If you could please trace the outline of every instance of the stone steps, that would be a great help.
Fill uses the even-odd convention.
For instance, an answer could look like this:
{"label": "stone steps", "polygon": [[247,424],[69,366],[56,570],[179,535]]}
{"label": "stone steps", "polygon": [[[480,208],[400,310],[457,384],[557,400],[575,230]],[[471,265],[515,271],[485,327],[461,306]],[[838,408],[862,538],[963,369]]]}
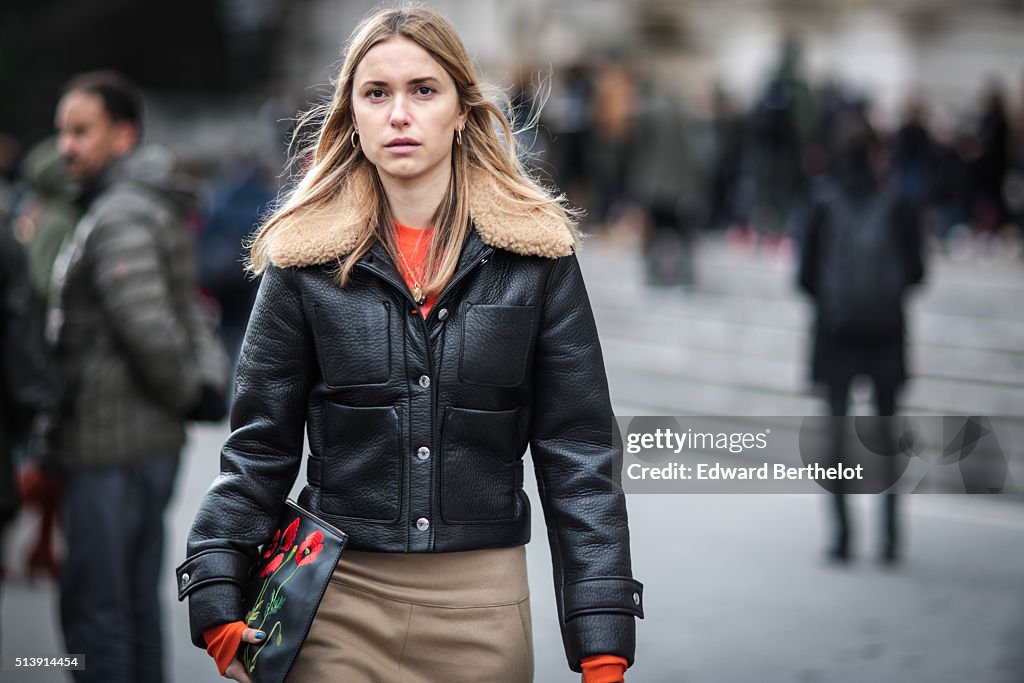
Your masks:
{"label": "stone steps", "polygon": [[[807,395],[806,375],[811,307],[793,286],[792,266],[731,252],[721,240],[703,244],[699,252],[699,285],[692,290],[650,289],[642,283],[642,264],[635,249],[591,240],[581,256],[610,374],[615,379],[616,400],[632,403],[631,393],[641,395],[644,404],[657,409],[653,395],[663,395],[663,412],[687,408],[686,412],[715,409],[718,414],[794,414],[813,409],[820,401]],[[911,380],[904,393],[901,410],[908,414],[968,414],[1017,415],[1024,406],[1024,321],[1018,311],[1024,292],[1024,269],[1017,263],[955,262],[938,257],[930,267],[930,283],[919,291],[909,306]],[[753,411],[773,406],[769,412]]]}
{"label": "stone steps", "polygon": [[[652,289],[643,284],[643,265],[634,247],[591,241],[580,255],[601,337],[614,408],[618,415],[762,416],[822,415],[825,409],[823,398],[811,393],[807,378],[812,310],[806,298],[795,289],[792,263],[730,251],[721,240],[703,243],[698,258],[698,285],[691,289]],[[1002,261],[957,262],[937,255],[930,266],[929,283],[916,292],[908,304],[911,378],[900,397],[900,413],[906,415],[999,415],[1012,444],[1024,444],[1024,324],[1018,303],[1024,298],[1024,266]],[[852,410],[856,415],[873,413],[868,390],[854,388]],[[1018,456],[1011,464],[1011,477],[1024,482],[1024,464]]]}

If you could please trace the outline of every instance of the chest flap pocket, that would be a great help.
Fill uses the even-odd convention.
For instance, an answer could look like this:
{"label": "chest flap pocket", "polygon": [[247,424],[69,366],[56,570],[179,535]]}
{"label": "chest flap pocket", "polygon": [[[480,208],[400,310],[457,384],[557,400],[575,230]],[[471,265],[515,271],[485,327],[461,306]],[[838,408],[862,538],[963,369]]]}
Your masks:
{"label": "chest flap pocket", "polygon": [[495,386],[516,386],[523,382],[534,334],[535,308],[531,306],[470,304],[466,307],[459,364],[459,378],[466,383]]}
{"label": "chest flap pocket", "polygon": [[390,305],[386,302],[380,302],[374,305],[348,307],[342,312],[336,312],[318,305],[315,310],[319,362],[325,383],[331,387],[341,387],[387,383],[390,376],[391,360],[390,325]]}

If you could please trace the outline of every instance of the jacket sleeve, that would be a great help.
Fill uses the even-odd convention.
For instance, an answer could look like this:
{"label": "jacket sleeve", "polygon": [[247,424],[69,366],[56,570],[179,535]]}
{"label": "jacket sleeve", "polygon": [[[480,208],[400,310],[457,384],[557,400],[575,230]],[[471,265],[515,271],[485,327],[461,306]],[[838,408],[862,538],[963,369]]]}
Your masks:
{"label": "jacket sleeve", "polygon": [[200,378],[192,353],[187,324],[174,306],[169,273],[158,240],[156,228],[144,223],[145,218],[126,215],[103,222],[90,237],[88,245],[94,269],[93,278],[101,306],[130,361],[135,374],[159,401],[179,415],[184,415],[200,397]]}
{"label": "jacket sleeve", "polygon": [[820,259],[819,254],[821,234],[826,216],[826,209],[821,201],[814,201],[804,215],[803,223],[800,227],[799,261],[798,268],[798,285],[804,292],[812,297],[816,297],[817,293],[818,271]]}
{"label": "jacket sleeve", "polygon": [[314,357],[312,343],[292,271],[270,267],[263,276],[244,340],[236,374],[234,401],[231,414],[231,432],[221,452],[221,472],[201,502],[187,540],[187,560],[176,570],[180,600],[189,597],[191,638],[198,647],[205,647],[203,632],[218,625],[243,619],[241,589],[257,556],[259,546],[269,539],[285,500],[298,474],[303,452],[303,432]]}
{"label": "jacket sleeve", "polygon": [[603,360],[592,312],[576,256],[559,258],[549,275],[535,361],[535,393],[530,443],[552,553],[556,599],[568,664],[575,671],[581,671],[581,660],[589,655],[612,654],[633,662],[635,646],[635,617],[642,617],[642,585],[632,578],[625,499],[615,471],[622,463],[612,441],[613,418]]}

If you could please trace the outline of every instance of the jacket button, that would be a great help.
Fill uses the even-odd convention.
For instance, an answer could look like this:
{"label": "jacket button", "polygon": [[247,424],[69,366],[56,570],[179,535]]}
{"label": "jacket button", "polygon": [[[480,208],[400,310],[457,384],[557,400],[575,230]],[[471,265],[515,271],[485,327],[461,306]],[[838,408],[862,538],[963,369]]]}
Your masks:
{"label": "jacket button", "polygon": [[430,385],[430,378],[426,375],[422,375],[418,381],[420,386],[427,389]]}
{"label": "jacket button", "polygon": [[632,596],[634,604],[638,606],[640,605],[640,596],[638,593],[634,592]]}
{"label": "jacket button", "polygon": [[421,460],[427,460],[430,456],[430,452],[429,448],[425,447],[420,447],[417,452],[417,457]]}
{"label": "jacket button", "polygon": [[190,579],[190,575],[187,573],[183,573],[181,576],[181,585],[184,586],[187,584]]}
{"label": "jacket button", "polygon": [[446,320],[449,314],[448,308],[441,308],[438,313],[438,320],[442,321]]}
{"label": "jacket button", "polygon": [[417,529],[421,531],[425,531],[429,529],[430,523],[428,519],[421,517],[416,521],[416,525]]}

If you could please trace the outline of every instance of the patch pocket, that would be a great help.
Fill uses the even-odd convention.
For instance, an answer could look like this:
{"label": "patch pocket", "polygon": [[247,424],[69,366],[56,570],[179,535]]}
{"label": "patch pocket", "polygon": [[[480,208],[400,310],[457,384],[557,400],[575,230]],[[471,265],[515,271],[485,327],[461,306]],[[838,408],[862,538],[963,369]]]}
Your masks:
{"label": "patch pocket", "polygon": [[478,304],[468,304],[464,319],[459,369],[460,380],[467,383],[494,386],[514,386],[522,384],[533,339],[534,315],[534,306],[521,306]]}
{"label": "patch pocket", "polygon": [[325,403],[321,509],[325,513],[351,518],[392,522],[398,519],[400,510],[402,471],[402,427],[399,407],[351,407],[333,403]]}
{"label": "patch pocket", "polygon": [[317,333],[319,362],[325,383],[331,388],[386,383],[390,377],[391,359],[390,330],[390,308],[388,302],[379,302],[375,305],[346,307],[344,314],[332,314],[330,310],[320,306],[315,306],[315,322]]}
{"label": "patch pocket", "polygon": [[443,519],[448,523],[506,522],[518,517],[518,491],[522,485],[522,462],[518,455],[516,445],[518,410],[487,411],[448,407],[445,413],[442,435],[441,484],[441,511]]}

